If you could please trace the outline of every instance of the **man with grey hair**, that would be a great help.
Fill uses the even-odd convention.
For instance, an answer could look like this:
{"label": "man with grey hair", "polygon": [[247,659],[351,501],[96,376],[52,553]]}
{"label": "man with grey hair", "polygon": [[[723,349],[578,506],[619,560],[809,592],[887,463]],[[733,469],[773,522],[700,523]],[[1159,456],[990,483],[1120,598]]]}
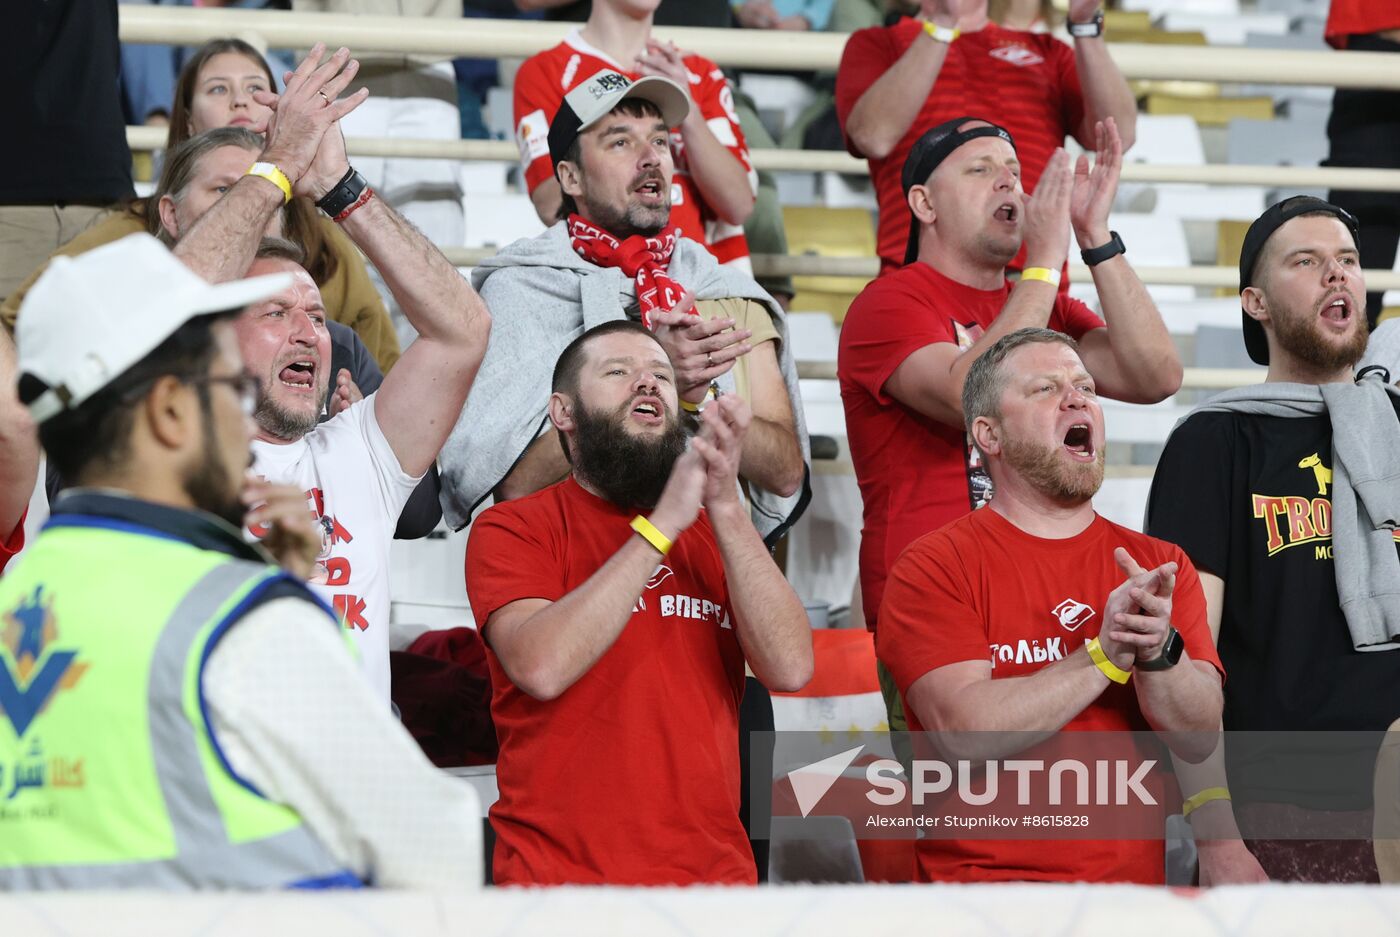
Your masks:
{"label": "man with grey hair", "polygon": [[[914,542],[893,566],[885,592],[876,649],[898,684],[911,730],[947,733],[997,733],[1002,750],[981,752],[975,757],[1000,758],[1062,731],[1157,731],[1190,759],[1207,753],[1190,751],[1187,733],[1212,733],[1222,712],[1221,672],[1206,623],[1204,599],[1194,567],[1179,548],[1114,524],[1096,514],[1091,501],[1103,478],[1104,422],[1094,383],[1071,338],[1047,329],[1021,329],[999,339],[969,369],[961,395],[968,430],[995,483],[989,510],[975,511]],[[1017,879],[1164,882],[1162,843],[1139,840],[1081,841],[1072,851],[1028,840],[971,841],[927,838],[916,846],[920,880],[994,881]]]}

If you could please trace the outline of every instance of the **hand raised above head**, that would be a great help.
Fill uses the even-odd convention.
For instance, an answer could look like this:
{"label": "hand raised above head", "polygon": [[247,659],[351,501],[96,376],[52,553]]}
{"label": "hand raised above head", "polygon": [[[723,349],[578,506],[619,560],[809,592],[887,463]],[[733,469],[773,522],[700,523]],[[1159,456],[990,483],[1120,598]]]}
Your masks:
{"label": "hand raised above head", "polygon": [[[342,100],[336,100],[358,71],[358,62],[351,59],[348,49],[342,48],[323,61],[325,47],[318,43],[293,73],[287,73],[284,92],[280,95],[267,91],[255,92],[255,99],[273,110],[265,125],[254,129],[267,134],[262,158],[277,165],[288,177],[296,194],[317,196],[318,177],[334,169],[326,164],[334,160],[336,144],[331,143],[329,156],[323,152],[323,139],[334,126],[336,140],[340,137],[337,121],[360,105],[368,96],[367,89],[361,89]],[[343,141],[339,141],[339,152],[343,162]]]}
{"label": "hand raised above head", "polygon": [[1122,165],[1122,142],[1113,117],[1095,124],[1096,144],[1092,170],[1087,154],[1081,154],[1076,163],[1070,212],[1074,231],[1081,248],[1086,249],[1101,246],[1109,240],[1108,220],[1116,192]]}
{"label": "hand raised above head", "polygon": [[1070,212],[1072,181],[1069,170],[1069,156],[1063,148],[1058,148],[1051,157],[1037,182],[1033,193],[1028,194],[1023,201],[1024,221],[1023,234],[1028,266],[1040,266],[1059,271],[1067,260],[1070,231]]}

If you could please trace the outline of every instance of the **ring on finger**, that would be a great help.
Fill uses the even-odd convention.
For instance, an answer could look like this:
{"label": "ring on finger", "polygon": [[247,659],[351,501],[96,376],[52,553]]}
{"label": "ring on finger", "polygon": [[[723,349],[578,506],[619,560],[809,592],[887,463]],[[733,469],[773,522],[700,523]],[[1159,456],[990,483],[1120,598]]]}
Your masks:
{"label": "ring on finger", "polygon": [[318,91],[317,94],[329,105],[331,102],[328,96],[322,91]]}

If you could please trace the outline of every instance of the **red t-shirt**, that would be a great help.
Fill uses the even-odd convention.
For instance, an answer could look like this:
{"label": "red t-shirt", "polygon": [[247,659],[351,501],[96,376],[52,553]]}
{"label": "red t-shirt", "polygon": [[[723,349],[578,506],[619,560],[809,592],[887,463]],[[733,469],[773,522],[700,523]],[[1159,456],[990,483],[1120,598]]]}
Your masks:
{"label": "red t-shirt", "polygon": [[738,708],[744,685],[744,657],[730,620],[730,605],[720,554],[704,512],[677,540],[638,599],[631,618],[618,639],[584,676],[552,702],[532,698],[513,685],[491,647],[487,617],[504,605],[524,597],[557,601],[592,577],[633,533],[628,524],[633,514],[587,492],[571,478],[532,495],[491,507],[473,522],[465,573],[470,602],[486,640],[493,687],[492,712],[500,745],[497,773],[500,798],[490,811],[495,834],[494,877],[497,884],[755,884],[757,867],[739,817],[740,791]]}
{"label": "red t-shirt", "polygon": [[[566,93],[602,69],[613,69],[635,79],[642,77],[584,41],[575,30],[561,43],[524,61],[517,74],[514,87],[514,113],[518,146],[528,188],[532,193],[541,183],[555,176],[547,140],[549,126]],[[671,142],[675,165],[670,219],[685,236],[706,245],[721,263],[734,263],[746,270],[750,270],[749,253],[742,227],[719,220],[709,208],[690,175],[681,132],[672,129]],[[688,72],[690,97],[713,134],[748,170],[750,185],[756,189],[756,178],[733,102],[732,92],[719,66],[699,55],[686,55],[683,60]]]}
{"label": "red t-shirt", "polygon": [[1400,5],[1372,0],[1331,0],[1325,31],[1325,37],[1328,43],[1338,49],[1346,49],[1348,36],[1361,35],[1390,30],[1400,29]]}
{"label": "red t-shirt", "polygon": [[[839,336],[838,373],[850,450],[865,509],[859,565],[867,626],[875,630],[886,571],[909,542],[984,504],[991,484],[965,431],[917,413],[885,393],[885,382],[911,353],[931,343],[949,342],[964,350],[978,340],[999,314],[1010,296],[1012,283],[993,291],[976,290],[948,278],[924,263],[915,263],[871,282],[851,304]],[[1077,339],[1104,323],[1084,304],[1062,293],[1058,294],[1047,326]]]}
{"label": "red t-shirt", "polygon": [[[882,275],[903,264],[911,219],[900,180],[905,160],[919,136],[936,125],[963,115],[986,118],[1008,129],[1015,141],[1025,190],[1032,191],[1049,158],[1068,136],[1079,132],[1086,112],[1072,49],[1051,35],[1008,30],[991,23],[982,29],[961,36],[951,44],[932,90],[909,129],[885,159],[868,159],[878,202],[878,247]],[[917,41],[929,42],[920,21],[908,17],[889,27],[871,27],[852,34],[845,47],[837,75],[836,108],[843,129],[859,98]],[[848,150],[857,157],[866,156],[847,138]]]}
{"label": "red t-shirt", "polygon": [[25,535],[24,526],[27,515],[27,507],[10,535],[0,545],[0,572],[4,571],[9,561],[22,550],[25,544]]}
{"label": "red t-shirt", "polygon": [[[1171,560],[1179,564],[1171,621],[1183,637],[1187,656],[1223,671],[1208,628],[1205,600],[1195,568],[1180,548],[1097,517],[1084,532],[1064,540],[1044,540],[1022,531],[992,509],[970,514],[915,542],[894,564],[886,591],[876,649],[904,695],[921,676],[937,668],[964,661],[992,659],[992,679],[1026,676],[1072,653],[1099,633],[1105,599],[1126,578],[1114,561],[1113,550],[1122,545],[1142,567],[1149,569]],[[1164,880],[1162,840],[925,840],[916,845],[920,879],[930,881],[1068,880],[1160,883]],[[1065,726],[1067,731],[1151,731],[1141,712],[1132,683],[1112,685]],[[924,729],[906,702],[905,710],[912,733]],[[1162,777],[1150,778],[1161,791]]]}

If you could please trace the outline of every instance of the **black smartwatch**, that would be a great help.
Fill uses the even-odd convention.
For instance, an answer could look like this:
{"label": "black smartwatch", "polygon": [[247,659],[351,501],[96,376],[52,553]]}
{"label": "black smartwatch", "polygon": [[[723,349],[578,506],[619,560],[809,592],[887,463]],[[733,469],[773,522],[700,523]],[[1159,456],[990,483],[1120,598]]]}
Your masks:
{"label": "black smartwatch", "polygon": [[1160,671],[1169,669],[1178,663],[1184,650],[1184,642],[1180,634],[1175,628],[1171,627],[1162,648],[1161,654],[1157,658],[1147,661],[1137,661],[1134,665],[1136,669],[1144,671]]}
{"label": "black smartwatch", "polygon": [[351,166],[343,178],[325,195],[316,201],[316,206],[333,219],[357,201],[368,184],[366,179]]}
{"label": "black smartwatch", "polygon": [[1090,21],[1083,23],[1068,22],[1066,26],[1069,33],[1073,38],[1097,38],[1103,34],[1104,14],[1100,9]]}
{"label": "black smartwatch", "polygon": [[1105,244],[1094,248],[1081,250],[1081,259],[1086,266],[1092,267],[1115,256],[1126,253],[1126,248],[1119,234],[1115,231],[1110,231],[1111,239]]}

